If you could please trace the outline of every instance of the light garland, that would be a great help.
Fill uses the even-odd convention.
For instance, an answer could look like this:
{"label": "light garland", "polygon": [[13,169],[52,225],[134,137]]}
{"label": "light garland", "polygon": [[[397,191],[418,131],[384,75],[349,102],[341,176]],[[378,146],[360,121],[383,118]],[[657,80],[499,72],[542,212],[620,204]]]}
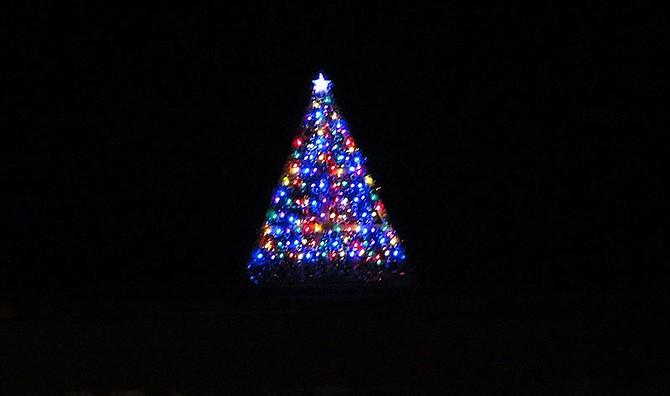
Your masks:
{"label": "light garland", "polygon": [[403,268],[406,256],[396,232],[391,226],[373,178],[368,173],[365,166],[366,159],[362,155],[334,103],[331,91],[333,84],[320,73],[318,79],[314,80],[311,101],[297,137],[292,142],[293,149],[274,192],[259,239],[247,267],[248,277],[256,284],[278,282],[290,283],[317,280],[340,282],[359,281],[370,282],[406,275]]}

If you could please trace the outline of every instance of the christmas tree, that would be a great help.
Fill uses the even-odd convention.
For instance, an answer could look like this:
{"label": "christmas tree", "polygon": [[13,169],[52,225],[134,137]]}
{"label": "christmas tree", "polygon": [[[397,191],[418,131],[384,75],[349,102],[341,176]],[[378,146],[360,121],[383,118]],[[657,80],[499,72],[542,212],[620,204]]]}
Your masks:
{"label": "christmas tree", "polygon": [[366,160],[357,146],[333,99],[331,82],[320,73],[313,85],[311,100],[299,131],[292,144],[293,148],[272,198],[258,241],[247,267],[247,273],[252,283],[261,284],[328,283],[375,282],[404,279],[406,272],[404,263],[406,258],[400,239],[388,220],[386,209],[379,196],[379,190],[366,168]]}

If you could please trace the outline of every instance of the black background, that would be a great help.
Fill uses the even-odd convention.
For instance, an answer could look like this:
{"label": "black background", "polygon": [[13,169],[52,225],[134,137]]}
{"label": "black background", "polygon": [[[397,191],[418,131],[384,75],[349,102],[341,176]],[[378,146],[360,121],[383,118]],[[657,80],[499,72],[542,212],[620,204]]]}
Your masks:
{"label": "black background", "polygon": [[[667,177],[660,166],[668,151],[660,142],[667,128],[667,66],[662,62],[670,47],[667,15],[659,9],[539,6],[529,8],[440,3],[418,7],[377,2],[351,7],[322,3],[280,6],[228,5],[221,3],[178,9],[163,7],[114,9],[33,4],[3,15],[3,26],[10,26],[3,49],[3,129],[3,221],[9,231],[0,254],[0,394],[138,390],[150,394],[658,394],[669,369],[667,279],[661,275]],[[334,95],[380,187],[391,221],[404,241],[417,278],[414,288],[373,292],[320,290],[260,291],[250,286],[243,272],[310,94],[311,81],[322,70],[334,81]]]}
{"label": "black background", "polygon": [[10,246],[2,267],[2,291],[8,299],[225,297],[227,291],[248,286],[242,272],[310,94],[311,80],[321,70],[334,80],[336,98],[380,185],[391,219],[404,241],[422,287],[468,294],[512,294],[595,291],[632,294],[665,288],[652,269],[661,241],[660,153],[653,148],[665,116],[662,84],[667,79],[660,61],[668,47],[667,21],[658,10],[585,8],[573,9],[552,6],[480,8],[451,4],[397,8],[379,2],[350,9],[328,4],[232,7],[223,5],[176,9],[59,9],[56,5],[24,8],[10,43],[19,67],[6,75],[20,88],[7,97],[14,124],[6,129],[20,136],[19,146],[12,146],[4,175],[8,183]]}

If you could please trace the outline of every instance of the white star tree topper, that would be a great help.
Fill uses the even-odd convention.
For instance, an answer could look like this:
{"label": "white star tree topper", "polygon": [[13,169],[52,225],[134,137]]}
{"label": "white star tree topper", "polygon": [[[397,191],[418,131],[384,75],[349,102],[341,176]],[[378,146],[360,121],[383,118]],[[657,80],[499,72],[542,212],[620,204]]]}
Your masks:
{"label": "white star tree topper", "polygon": [[314,85],[313,89],[315,93],[326,92],[328,92],[330,87],[331,81],[332,80],[326,80],[321,72],[319,75],[318,79],[314,80],[312,80],[313,85]]}

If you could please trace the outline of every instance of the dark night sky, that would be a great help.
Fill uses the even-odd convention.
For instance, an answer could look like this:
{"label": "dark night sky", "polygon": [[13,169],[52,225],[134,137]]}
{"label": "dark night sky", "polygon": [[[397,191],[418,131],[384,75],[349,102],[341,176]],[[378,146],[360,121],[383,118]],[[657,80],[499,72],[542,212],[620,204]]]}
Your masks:
{"label": "dark night sky", "polygon": [[379,184],[392,221],[405,243],[421,284],[450,292],[481,294],[595,291],[636,293],[662,287],[653,265],[661,246],[661,156],[653,142],[661,137],[661,122],[667,118],[662,96],[668,75],[660,60],[669,47],[667,20],[659,10],[626,9],[476,8],[438,4],[420,9],[387,7],[380,4],[353,9],[324,5],[229,9],[225,6],[182,9],[76,9],[65,12],[55,6],[24,9],[9,41],[19,66],[6,75],[21,88],[9,94],[7,107],[20,140],[11,147],[3,178],[9,200],[10,248],[4,253],[0,280],[1,298],[221,298],[230,290],[246,285],[242,272],[310,94],[311,80],[320,69],[335,81],[335,96]]}

